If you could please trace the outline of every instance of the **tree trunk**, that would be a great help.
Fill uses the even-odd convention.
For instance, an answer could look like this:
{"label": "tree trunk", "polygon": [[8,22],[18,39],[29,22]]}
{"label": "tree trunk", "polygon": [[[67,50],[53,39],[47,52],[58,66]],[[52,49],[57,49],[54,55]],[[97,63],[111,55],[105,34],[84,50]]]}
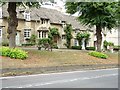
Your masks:
{"label": "tree trunk", "polygon": [[101,46],[102,38],[102,34],[101,33],[102,29],[100,25],[96,25],[96,29],[97,41],[97,51],[100,52],[101,52]]}
{"label": "tree trunk", "polygon": [[11,48],[15,48],[16,46],[16,31],[18,24],[18,20],[16,14],[17,16],[16,9],[16,2],[9,2],[8,5],[8,9],[7,10],[9,14],[8,25],[7,34],[8,32],[9,46]]}

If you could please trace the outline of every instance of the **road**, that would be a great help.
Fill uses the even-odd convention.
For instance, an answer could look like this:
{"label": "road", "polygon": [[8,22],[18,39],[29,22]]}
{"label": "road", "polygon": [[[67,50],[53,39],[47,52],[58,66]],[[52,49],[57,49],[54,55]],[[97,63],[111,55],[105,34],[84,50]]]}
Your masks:
{"label": "road", "polygon": [[8,77],[4,77],[0,78],[2,81],[2,88],[118,88],[118,69],[103,69],[101,70],[94,70],[80,71],[66,72],[58,73],[46,74],[30,75],[22,76]]}

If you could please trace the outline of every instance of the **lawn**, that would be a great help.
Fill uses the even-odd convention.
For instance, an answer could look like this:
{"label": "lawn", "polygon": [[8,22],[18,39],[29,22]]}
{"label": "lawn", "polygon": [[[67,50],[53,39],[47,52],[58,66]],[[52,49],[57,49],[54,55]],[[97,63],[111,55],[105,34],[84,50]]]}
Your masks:
{"label": "lawn", "polygon": [[108,59],[101,59],[88,55],[88,51],[71,50],[54,50],[53,52],[47,51],[30,50],[25,50],[27,51],[29,56],[26,60],[12,59],[11,59],[7,57],[2,57],[2,60],[1,58],[0,63],[2,63],[2,68],[23,68],[40,67],[44,67],[55,66],[59,66],[76,65],[89,65],[87,64],[91,65],[96,64],[94,65],[99,64],[118,64],[118,53],[107,53],[108,57],[109,55]]}

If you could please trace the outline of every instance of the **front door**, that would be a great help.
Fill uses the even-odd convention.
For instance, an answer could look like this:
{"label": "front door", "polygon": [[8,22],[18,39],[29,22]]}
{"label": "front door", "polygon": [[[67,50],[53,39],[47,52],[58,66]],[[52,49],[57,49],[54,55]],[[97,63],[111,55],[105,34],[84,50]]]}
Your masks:
{"label": "front door", "polygon": [[16,45],[19,46],[20,46],[20,32],[17,31],[16,36]]}

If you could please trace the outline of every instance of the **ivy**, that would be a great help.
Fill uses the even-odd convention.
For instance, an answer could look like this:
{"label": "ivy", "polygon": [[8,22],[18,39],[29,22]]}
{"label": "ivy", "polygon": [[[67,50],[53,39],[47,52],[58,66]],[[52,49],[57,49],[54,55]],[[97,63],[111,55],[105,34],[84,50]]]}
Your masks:
{"label": "ivy", "polygon": [[80,47],[82,44],[83,37],[85,40],[85,48],[89,40],[90,34],[86,32],[82,33],[77,33],[76,38],[78,41]]}
{"label": "ivy", "polygon": [[64,30],[65,34],[66,38],[65,36],[66,40],[66,44],[65,44],[67,47],[68,48],[72,47],[71,46],[72,33],[73,29],[72,30],[72,25],[71,24],[67,24]]}

